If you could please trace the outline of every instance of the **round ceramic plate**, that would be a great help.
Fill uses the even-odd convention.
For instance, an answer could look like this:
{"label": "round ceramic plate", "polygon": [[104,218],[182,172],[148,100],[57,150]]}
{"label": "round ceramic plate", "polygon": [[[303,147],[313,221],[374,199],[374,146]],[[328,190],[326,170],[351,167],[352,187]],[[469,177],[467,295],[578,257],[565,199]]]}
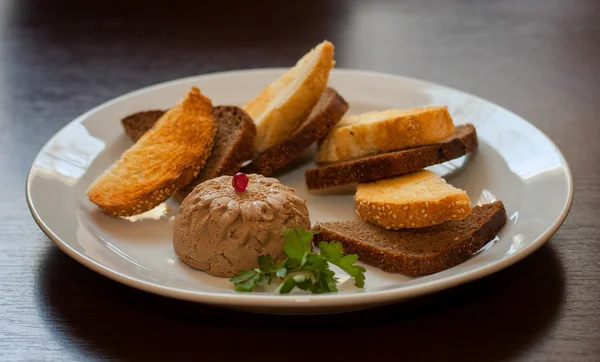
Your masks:
{"label": "round ceramic plate", "polygon": [[[473,203],[480,204],[498,199],[504,202],[509,220],[498,236],[473,257],[456,267],[431,275],[415,278],[389,273],[367,265],[365,289],[357,289],[340,273],[340,292],[323,295],[300,294],[279,295],[269,292],[235,293],[228,279],[215,277],[184,265],[176,256],[172,248],[171,225],[178,204],[172,200],[144,214],[127,218],[110,217],[100,212],[86,197],[87,187],[132,144],[123,131],[120,119],[141,110],[168,108],[177,102],[192,86],[197,86],[217,104],[243,105],[286,70],[284,68],[228,72],[187,78],[141,89],[108,102],[78,117],[56,134],[43,148],[33,163],[27,183],[27,198],[32,214],[41,228],[60,249],[85,266],[114,280],[142,290],[170,297],[233,308],[268,313],[331,313],[362,309],[404,300],[455,286],[494,273],[524,258],[545,243],[557,230],[567,215],[573,195],[572,177],[566,161],[555,145],[541,132],[522,118],[492,103],[463,92],[418,80],[371,72],[335,69],[330,76],[330,83],[350,104],[349,114],[392,108],[410,108],[429,105],[447,105],[456,124],[471,123],[475,125],[481,146],[476,154],[432,167],[433,171],[447,178],[453,185],[467,191]],[[312,222],[356,219],[352,195],[347,188],[315,193],[308,192],[304,180],[304,171],[313,166],[310,151],[277,176],[281,182],[295,188],[300,196],[306,198]]]}

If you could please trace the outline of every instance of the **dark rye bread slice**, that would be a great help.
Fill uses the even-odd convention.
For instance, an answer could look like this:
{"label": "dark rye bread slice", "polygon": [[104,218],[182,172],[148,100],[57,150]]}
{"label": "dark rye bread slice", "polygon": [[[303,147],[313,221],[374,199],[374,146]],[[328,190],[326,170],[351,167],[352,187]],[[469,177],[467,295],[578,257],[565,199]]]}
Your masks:
{"label": "dark rye bread slice", "polygon": [[244,172],[249,173],[256,173],[264,175],[270,175],[275,171],[283,167],[300,155],[313,144],[323,138],[341,119],[348,109],[348,104],[333,88],[326,88],[318,101],[307,118],[295,132],[284,142],[268,149],[254,158],[250,164],[244,168]]}
{"label": "dark rye bread slice", "polygon": [[146,131],[150,130],[153,126],[158,120],[166,112],[162,110],[147,110],[149,111],[144,111],[133,114],[125,118],[121,121],[126,133],[132,141],[137,142]]}
{"label": "dark rye bread slice", "polygon": [[460,221],[452,221],[420,229],[388,230],[362,221],[332,222],[317,223],[312,229],[320,232],[314,236],[315,245],[322,241],[329,241],[333,240],[341,242],[346,253],[358,255],[361,261],[389,272],[395,272],[411,276],[415,276],[434,273],[453,267],[465,261],[495,237],[506,222],[506,211],[501,201],[497,201],[492,203],[474,207],[470,216]]}
{"label": "dark rye bread slice", "polygon": [[232,176],[240,170],[244,162],[251,158],[254,151],[254,139],[256,135],[256,130],[255,125],[252,119],[243,109],[233,106],[218,106],[214,108],[214,113],[217,120],[217,131],[212,152],[204,167],[193,181],[178,192],[178,196],[182,199],[186,196],[199,184],[207,180],[222,176]]}
{"label": "dark rye bread slice", "polygon": [[396,176],[420,170],[426,167],[452,160],[474,151],[478,146],[478,140],[474,126],[470,124],[455,127],[455,134],[444,141],[433,144],[399,151],[395,151],[327,165],[307,170],[304,175],[308,189],[322,189],[357,182],[367,182]]}
{"label": "dark rye bread slice", "polygon": [[[213,111],[217,122],[217,130],[212,151],[205,165],[191,183],[177,192],[177,196],[181,199],[185,198],[199,183],[222,175],[232,175],[239,171],[243,163],[252,157],[253,151],[253,143],[256,131],[254,123],[250,116],[241,108],[233,106],[216,106]],[[155,110],[139,112],[122,120],[123,127],[130,138],[135,142],[158,121],[164,112]]]}

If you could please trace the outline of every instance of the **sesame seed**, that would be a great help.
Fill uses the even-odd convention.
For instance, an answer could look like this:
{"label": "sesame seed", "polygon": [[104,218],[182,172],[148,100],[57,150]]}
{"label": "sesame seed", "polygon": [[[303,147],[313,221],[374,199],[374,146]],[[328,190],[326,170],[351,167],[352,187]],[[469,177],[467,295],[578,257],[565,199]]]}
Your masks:
{"label": "sesame seed", "polygon": [[404,224],[400,224],[399,226],[400,228],[404,227]]}
{"label": "sesame seed", "polygon": [[425,209],[422,209],[421,212],[422,213],[424,214],[425,213]]}
{"label": "sesame seed", "polygon": [[402,209],[407,210],[408,210],[408,208],[410,207],[406,206]]}
{"label": "sesame seed", "polygon": [[427,201],[425,204],[426,207],[429,207],[429,203]]}
{"label": "sesame seed", "polygon": [[456,215],[454,214],[453,213],[452,218],[456,218]]}
{"label": "sesame seed", "polygon": [[411,226],[414,227],[415,225],[415,223],[412,223]]}
{"label": "sesame seed", "polygon": [[397,218],[396,214],[393,214],[392,216],[395,220]]}
{"label": "sesame seed", "polygon": [[412,215],[409,215],[409,220],[412,220]]}
{"label": "sesame seed", "polygon": [[378,214],[377,216],[376,214],[375,219],[379,220],[380,218]]}
{"label": "sesame seed", "polygon": [[374,209],[375,211],[376,207],[375,205],[374,205],[372,205],[372,209]]}
{"label": "sesame seed", "polygon": [[429,216],[426,214],[424,214],[423,217],[426,218]]}
{"label": "sesame seed", "polygon": [[459,240],[459,237],[455,237],[455,240]]}
{"label": "sesame seed", "polygon": [[389,230],[390,228],[390,226],[386,226],[385,229]]}
{"label": "sesame seed", "polygon": [[387,209],[390,210],[390,206],[388,205],[386,205]]}

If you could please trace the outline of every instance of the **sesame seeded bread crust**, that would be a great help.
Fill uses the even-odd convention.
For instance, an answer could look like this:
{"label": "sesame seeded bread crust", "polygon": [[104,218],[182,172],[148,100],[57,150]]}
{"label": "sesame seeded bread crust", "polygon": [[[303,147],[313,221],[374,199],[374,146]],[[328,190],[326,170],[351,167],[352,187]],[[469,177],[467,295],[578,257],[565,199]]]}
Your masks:
{"label": "sesame seeded bread crust", "polygon": [[506,222],[506,211],[501,201],[497,201],[492,203],[474,207],[471,215],[461,221],[451,221],[426,228],[398,230],[386,230],[374,225],[362,221],[332,222],[317,223],[312,229],[320,232],[314,236],[313,241],[317,246],[320,241],[329,241],[333,240],[341,242],[346,253],[358,255],[360,261],[389,272],[399,273],[410,276],[415,276],[435,273],[455,266],[467,260],[474,254],[495,237]]}
{"label": "sesame seeded bread crust", "polygon": [[[243,163],[252,157],[256,131],[254,123],[250,117],[243,109],[233,106],[217,106],[212,109],[217,123],[217,130],[212,151],[203,168],[192,181],[177,192],[176,195],[181,201],[200,183],[213,178],[225,175],[231,176],[240,170]],[[141,111],[122,120],[123,125],[127,134],[134,142],[153,126],[165,111]]]}
{"label": "sesame seeded bread crust", "polygon": [[365,201],[361,203],[357,200],[356,210],[359,217],[363,220],[387,229],[421,228],[438,224],[451,220],[458,220],[463,219],[471,213],[470,199],[456,195],[452,195],[436,201],[431,202],[427,201],[419,201],[408,203],[404,205],[376,202]]}
{"label": "sesame seeded bread crust", "polygon": [[475,151],[479,145],[474,125],[467,124],[455,127],[455,134],[444,141],[433,144],[400,151],[395,151],[344,162],[335,163],[307,170],[304,175],[308,189],[322,189],[357,182],[366,182],[400,175],[420,170],[426,167],[445,162]]}
{"label": "sesame seeded bread crust", "polygon": [[216,132],[216,124],[210,99],[201,94],[199,88],[193,87],[182,101],[165,113],[151,130],[147,132],[129,149],[125,151],[119,160],[92,183],[87,192],[89,199],[106,213],[117,216],[127,216],[139,214],[153,208],[166,200],[177,190],[190,182],[199,172],[210,154]]}
{"label": "sesame seeded bread crust", "polygon": [[358,184],[357,191],[354,197],[356,204],[357,215],[363,220],[387,229],[418,228],[435,225],[451,220],[461,220],[468,216],[471,212],[470,200],[465,191],[456,188],[446,183],[444,179],[429,171],[424,170],[394,178]]}
{"label": "sesame seeded bread crust", "polygon": [[348,109],[348,104],[333,88],[326,88],[319,100],[309,115],[299,128],[294,132],[290,138],[279,144],[268,149],[262,153],[258,154],[248,166],[243,171],[247,173],[257,173],[265,175],[270,175],[275,171],[283,167],[300,155],[313,144],[327,135],[330,130],[339,122]]}

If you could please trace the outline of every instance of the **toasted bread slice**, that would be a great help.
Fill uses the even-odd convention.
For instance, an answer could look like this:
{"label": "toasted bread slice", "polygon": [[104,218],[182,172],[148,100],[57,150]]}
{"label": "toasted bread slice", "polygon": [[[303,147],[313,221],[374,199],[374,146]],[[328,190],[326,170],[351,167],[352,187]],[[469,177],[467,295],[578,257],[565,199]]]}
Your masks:
{"label": "toasted bread slice", "polygon": [[389,229],[416,228],[431,226],[450,220],[461,220],[468,216],[471,212],[470,200],[465,191],[456,188],[449,184],[442,178],[430,171],[424,170],[397,177],[366,183],[359,183],[354,197],[356,204],[356,212],[362,220]]}
{"label": "toasted bread slice", "polygon": [[[253,154],[253,145],[255,134],[255,126],[253,121],[243,109],[233,106],[217,106],[212,109],[217,123],[217,130],[212,151],[204,166],[197,176],[187,185],[177,192],[178,199],[183,199],[195,186],[209,179],[225,175],[233,175],[240,170],[243,163],[251,158]],[[151,129],[165,111],[154,110],[152,111],[143,111],[129,116],[122,120],[123,127],[131,139],[135,142],[147,131]]]}
{"label": "toasted bread slice", "polygon": [[426,167],[445,162],[475,151],[479,145],[475,129],[472,125],[463,125],[455,127],[455,135],[439,143],[428,145],[400,151],[396,151],[333,164],[307,170],[305,174],[306,183],[309,189],[321,189],[358,182],[366,182],[400,175],[420,170]]}
{"label": "toasted bread slice", "polygon": [[341,242],[346,253],[358,255],[360,261],[382,269],[389,272],[401,273],[410,276],[415,276],[434,273],[453,267],[467,260],[474,254],[495,237],[506,222],[506,211],[501,201],[497,201],[492,203],[474,207],[471,215],[461,221],[451,221],[426,228],[397,230],[387,230],[363,221],[331,222],[317,223],[313,229],[320,232],[312,238],[317,246],[319,241],[329,241],[333,240]]}
{"label": "toasted bread slice", "polygon": [[217,127],[210,99],[201,94],[198,88],[193,87],[182,101],[165,113],[152,129],[145,133],[131,148],[127,150],[115,164],[92,183],[87,192],[89,199],[104,211],[112,215],[123,216],[135,215],[150,210],[167,199],[177,190],[190,182],[198,173],[203,166],[211,151]]}
{"label": "toasted bread slice", "polygon": [[315,161],[320,164],[344,161],[350,160],[365,156],[430,144],[441,141],[451,136],[454,132],[453,122],[446,107],[430,107],[405,110],[390,110],[379,112],[371,112],[343,118],[330,133],[319,145]]}
{"label": "toasted bread slice", "polygon": [[334,65],[333,57],[334,49],[332,42],[324,41],[301,58],[295,66],[273,83],[267,87],[254,99],[249,102],[244,108],[256,123],[257,131],[255,142],[255,153],[263,153],[268,149],[286,140],[301,124],[307,117],[319,99],[328,81],[330,71]]}
{"label": "toasted bread slice", "polygon": [[299,128],[285,141],[268,149],[262,153],[256,155],[252,162],[243,171],[247,173],[255,173],[262,174],[266,176],[283,167],[300,155],[314,143],[323,138],[335,125],[342,117],[348,108],[348,104],[336,91],[331,88],[326,88],[319,100],[309,115]]}

